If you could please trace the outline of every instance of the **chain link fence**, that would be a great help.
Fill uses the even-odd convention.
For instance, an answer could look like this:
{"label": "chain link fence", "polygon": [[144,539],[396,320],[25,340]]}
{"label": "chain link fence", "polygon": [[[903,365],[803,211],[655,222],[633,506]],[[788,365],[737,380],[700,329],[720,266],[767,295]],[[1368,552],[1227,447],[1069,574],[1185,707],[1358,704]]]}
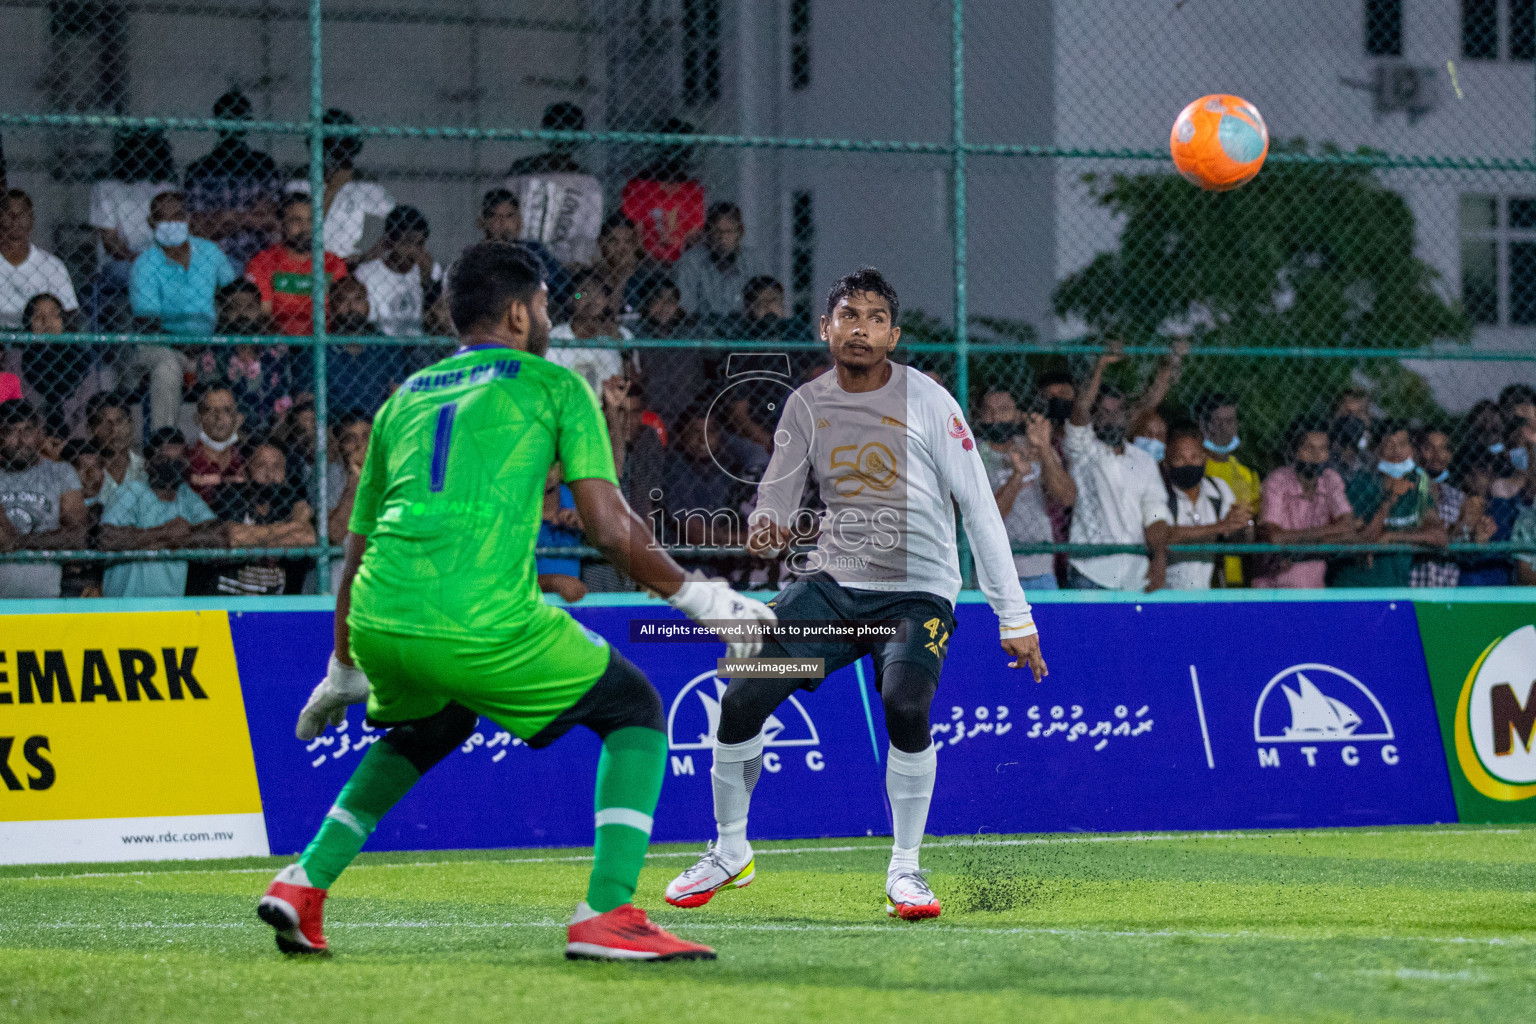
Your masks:
{"label": "chain link fence", "polygon": [[[744,585],[781,583],[794,566],[745,560],[740,527],[769,451],[779,395],[827,368],[816,325],[829,283],[862,264],[879,265],[903,294],[902,358],[939,379],[969,412],[1008,514],[1021,575],[1139,586],[1082,560],[1146,553],[1146,535],[1068,442],[1070,406],[1109,342],[1125,348],[1103,374],[1124,441],[1163,460],[1191,426],[1209,478],[1179,498],[1169,473],[1145,480],[1186,526],[1232,526],[1173,536],[1176,585],[1269,583],[1302,564],[1306,579],[1510,582],[1536,533],[1522,530],[1536,420],[1536,175],[1531,0],[1473,0],[1424,9],[1400,0],[1021,4],[906,0],[871,14],[823,0],[592,0],[586,3],[159,2],[0,0],[5,201],[0,209],[0,391],[6,466],[0,469],[0,591],[9,596],[329,592],[372,415],[394,388],[453,349],[442,284],[453,254],[481,237],[523,241],[545,266],[556,327],[551,351],[603,394],[628,499],[684,557]],[[1203,194],[1171,172],[1166,133],[1183,104],[1214,89],[1242,95],[1264,112],[1272,139],[1266,170],[1238,192]],[[551,572],[600,590],[630,586],[583,546],[565,495],[551,479],[542,542]],[[1375,464],[1400,462],[1401,441],[1428,472],[1399,510]],[[1305,426],[1314,426],[1337,476],[1292,483]],[[1450,548],[1429,546],[1430,509],[1440,517]]]}

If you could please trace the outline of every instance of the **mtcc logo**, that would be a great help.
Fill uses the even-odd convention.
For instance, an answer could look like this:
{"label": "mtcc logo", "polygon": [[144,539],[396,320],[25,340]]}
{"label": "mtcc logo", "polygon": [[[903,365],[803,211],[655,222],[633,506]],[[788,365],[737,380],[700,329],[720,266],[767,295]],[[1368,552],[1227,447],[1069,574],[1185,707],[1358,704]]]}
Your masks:
{"label": "mtcc logo", "polygon": [[1338,668],[1318,663],[1306,663],[1290,666],[1274,676],[1263,688],[1254,711],[1254,735],[1261,767],[1281,767],[1281,744],[1294,744],[1308,767],[1317,767],[1320,758],[1331,758],[1336,749],[1339,762],[1351,768],[1360,763],[1364,743],[1382,743],[1377,752],[1383,763],[1396,766],[1400,759],[1390,719],[1379,700],[1360,680]]}
{"label": "mtcc logo", "polygon": [[1457,759],[1470,784],[1482,795],[1501,801],[1517,801],[1536,796],[1536,755],[1531,748],[1536,725],[1536,630],[1536,626],[1525,625],[1493,644],[1474,663],[1461,690],[1456,711],[1454,731]]}
{"label": "mtcc logo", "polygon": [[[720,702],[728,686],[711,670],[691,679],[672,702],[667,719],[668,740],[671,751],[711,750],[720,720]],[[823,771],[825,762],[819,749],[819,734],[813,721],[797,697],[792,695],[764,724],[765,748],[762,769],[773,774],[782,770],[787,753],[783,756],[773,748],[808,748],[803,757],[806,767],[813,771]],[[674,776],[696,774],[693,754],[671,755],[671,771]],[[700,768],[707,772],[708,760]]]}

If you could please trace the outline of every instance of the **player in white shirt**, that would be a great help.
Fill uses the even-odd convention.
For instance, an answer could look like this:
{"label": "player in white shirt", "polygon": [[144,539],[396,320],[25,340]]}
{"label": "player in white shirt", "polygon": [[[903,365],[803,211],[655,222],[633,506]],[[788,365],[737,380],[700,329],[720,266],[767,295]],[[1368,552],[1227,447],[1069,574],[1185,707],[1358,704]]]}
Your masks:
{"label": "player in white shirt", "polygon": [[[871,654],[891,742],[885,781],[892,811],[894,840],[886,887],[887,913],[907,919],[937,917],[941,906],[919,871],[918,855],[937,773],[928,715],[954,620],[953,604],[961,587],[952,502],[960,506],[983,591],[999,618],[1001,644],[1014,668],[1029,666],[1038,682],[1046,671],[1029,605],[1020,587],[1008,539],[976,444],[955,399],[928,376],[888,359],[900,336],[897,293],[876,270],[865,268],[834,284],[820,327],[836,368],[799,388],[786,401],[749,529],[748,549],[759,556],[776,557],[796,535],[816,531],[797,517],[808,462],[827,506],[815,551],[792,556],[801,577],[770,603],[781,620],[905,620],[906,638],[879,642],[765,640],[762,657],[822,658],[827,674]],[[736,677],[729,683],[721,702],[711,775],[718,837],[699,861],[668,885],[666,900],[678,907],[700,907],[723,888],[744,886],[756,875],[752,849],[746,837],[749,802],[762,765],[765,721],[797,689],[815,689],[821,680]]]}

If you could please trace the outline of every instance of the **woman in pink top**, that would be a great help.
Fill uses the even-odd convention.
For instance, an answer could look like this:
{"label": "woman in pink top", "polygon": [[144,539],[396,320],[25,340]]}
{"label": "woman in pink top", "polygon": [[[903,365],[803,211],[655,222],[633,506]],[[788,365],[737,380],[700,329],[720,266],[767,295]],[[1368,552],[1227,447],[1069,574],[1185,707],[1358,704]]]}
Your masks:
{"label": "woman in pink top", "polygon": [[[1294,429],[1290,444],[1292,464],[1275,469],[1263,483],[1261,520],[1258,527],[1258,540],[1271,543],[1319,543],[1345,540],[1355,533],[1358,527],[1340,475],[1327,465],[1329,453],[1327,431],[1304,426]],[[1325,586],[1326,560],[1293,561],[1283,556],[1266,556],[1251,583],[1254,588],[1321,588]]]}

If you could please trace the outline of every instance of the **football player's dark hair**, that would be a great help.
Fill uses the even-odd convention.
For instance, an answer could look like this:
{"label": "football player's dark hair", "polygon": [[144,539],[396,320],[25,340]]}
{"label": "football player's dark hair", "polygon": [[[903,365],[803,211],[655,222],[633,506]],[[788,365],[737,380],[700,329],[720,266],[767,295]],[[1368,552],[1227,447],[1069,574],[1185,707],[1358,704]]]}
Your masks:
{"label": "football player's dark hair", "polygon": [[542,270],[536,259],[526,248],[512,243],[489,241],[477,243],[466,248],[450,270],[447,283],[450,316],[454,326],[462,336],[478,328],[486,328],[498,321],[512,302],[530,302],[542,283]]}
{"label": "football player's dark hair", "polygon": [[850,296],[867,293],[876,295],[885,300],[890,310],[891,323],[896,324],[899,316],[899,300],[896,290],[876,268],[864,267],[839,279],[832,286],[827,297],[826,314],[830,318],[839,303]]}

